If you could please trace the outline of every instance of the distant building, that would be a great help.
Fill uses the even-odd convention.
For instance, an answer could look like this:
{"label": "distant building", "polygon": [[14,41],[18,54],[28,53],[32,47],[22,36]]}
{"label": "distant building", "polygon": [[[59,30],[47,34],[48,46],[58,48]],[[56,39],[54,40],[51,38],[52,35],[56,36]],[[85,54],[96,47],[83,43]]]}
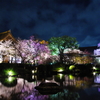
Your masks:
{"label": "distant building", "polygon": [[99,64],[100,64],[100,43],[98,43],[97,47],[99,48],[95,49],[94,48],[94,52],[95,62]]}
{"label": "distant building", "polygon": [[98,43],[98,48],[94,50],[94,55],[96,56],[100,56],[100,43]]}
{"label": "distant building", "polygon": [[94,55],[94,50],[97,49],[97,46],[92,46],[88,47],[79,47],[79,50],[84,51],[82,52],[86,51],[90,53],[92,55]]}
{"label": "distant building", "polygon": [[94,63],[96,64],[100,64],[100,43],[98,43],[97,46],[85,47],[80,47],[80,50],[83,51],[89,51],[87,52],[91,53],[91,55],[94,59]]}
{"label": "distant building", "polygon": [[82,51],[87,51],[92,55],[90,56],[94,57],[94,63],[99,64],[100,64],[100,43],[98,43],[97,46],[85,47],[80,47],[79,49]]}

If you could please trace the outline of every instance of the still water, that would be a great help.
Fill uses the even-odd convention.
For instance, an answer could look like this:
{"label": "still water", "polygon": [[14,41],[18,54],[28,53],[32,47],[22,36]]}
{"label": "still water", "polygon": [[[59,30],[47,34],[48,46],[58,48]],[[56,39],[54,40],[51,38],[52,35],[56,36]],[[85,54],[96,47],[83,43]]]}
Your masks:
{"label": "still water", "polygon": [[[11,81],[11,78],[9,77],[5,79],[6,78],[0,78],[1,82],[0,83],[0,100],[100,100],[100,87],[99,85],[100,81],[100,77],[99,73],[94,72],[93,74],[92,72],[88,74],[88,75],[84,73],[83,74],[79,73],[64,74],[60,73],[50,75],[48,72],[48,75],[41,75],[43,74],[37,75],[23,75],[28,78],[26,78],[20,77],[22,76],[17,76],[14,81],[16,82],[10,86],[8,82],[8,87],[6,82],[8,78],[9,81]],[[39,91],[34,88],[37,86],[39,86],[40,83],[44,81],[45,82],[56,83],[57,85],[62,87],[62,90],[53,94],[53,89],[46,92],[45,93],[45,94],[40,93]]]}

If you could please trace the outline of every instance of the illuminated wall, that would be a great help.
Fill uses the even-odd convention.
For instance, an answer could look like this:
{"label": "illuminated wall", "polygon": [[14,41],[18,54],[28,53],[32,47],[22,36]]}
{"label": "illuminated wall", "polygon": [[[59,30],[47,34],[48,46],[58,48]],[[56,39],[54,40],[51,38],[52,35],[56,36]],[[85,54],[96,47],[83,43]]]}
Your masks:
{"label": "illuminated wall", "polygon": [[99,64],[100,64],[100,56],[99,58],[100,54],[100,43],[98,43],[98,49],[94,50],[94,56],[97,56],[95,58],[95,62]]}
{"label": "illuminated wall", "polygon": [[100,55],[100,49],[96,49],[95,51],[94,49],[94,55]]}

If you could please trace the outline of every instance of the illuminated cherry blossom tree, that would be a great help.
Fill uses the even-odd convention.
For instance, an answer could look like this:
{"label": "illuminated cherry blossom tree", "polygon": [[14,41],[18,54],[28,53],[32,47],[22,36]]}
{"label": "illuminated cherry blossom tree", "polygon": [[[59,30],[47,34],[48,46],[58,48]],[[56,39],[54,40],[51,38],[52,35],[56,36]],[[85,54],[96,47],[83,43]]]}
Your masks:
{"label": "illuminated cherry blossom tree", "polygon": [[34,37],[32,37],[28,40],[24,40],[18,39],[16,44],[15,45],[16,51],[16,55],[21,57],[22,61],[22,63],[27,63],[25,62],[34,63],[43,63],[46,59],[50,57],[50,51],[47,45],[46,44],[42,44],[37,40],[34,39]]}
{"label": "illuminated cherry blossom tree", "polygon": [[0,55],[1,55],[4,62],[5,57],[6,55],[6,57],[9,56],[14,56],[15,52],[15,50],[13,46],[13,42],[10,40],[6,40],[8,41],[0,41]]}

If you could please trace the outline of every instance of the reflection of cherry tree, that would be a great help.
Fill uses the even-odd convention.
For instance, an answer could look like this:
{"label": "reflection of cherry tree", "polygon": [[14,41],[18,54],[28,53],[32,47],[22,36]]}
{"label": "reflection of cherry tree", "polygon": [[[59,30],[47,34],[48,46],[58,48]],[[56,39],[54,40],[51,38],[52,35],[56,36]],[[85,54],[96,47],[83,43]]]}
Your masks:
{"label": "reflection of cherry tree", "polygon": [[29,93],[24,93],[19,95],[19,99],[24,100],[78,100],[80,98],[78,93],[76,92],[71,92],[67,90],[64,89],[63,91],[56,94],[48,95],[42,95],[37,91],[34,89],[32,89],[34,90]]}
{"label": "reflection of cherry tree", "polygon": [[56,94],[54,94],[50,96],[49,97],[50,100],[78,100],[79,96],[80,95],[76,92],[71,92],[68,90],[64,89],[63,91]]}
{"label": "reflection of cherry tree", "polygon": [[28,40],[24,40],[18,39],[17,44],[15,44],[16,52],[17,55],[21,57],[22,61],[22,62],[26,63],[27,62],[31,62],[31,63],[36,61],[41,63],[48,58],[50,54],[50,51],[47,46],[48,45],[42,44],[38,41],[34,40],[34,37],[33,37]]}
{"label": "reflection of cherry tree", "polygon": [[20,93],[19,99],[24,100],[48,100],[48,95],[41,95],[38,91],[37,92],[34,88],[32,92],[31,90],[30,93],[26,93],[28,92],[21,94]]}
{"label": "reflection of cherry tree", "polygon": [[5,57],[5,56],[9,56],[12,55],[12,57],[15,53],[15,52],[12,41],[10,40],[6,40],[8,41],[0,41],[0,56],[1,54],[3,58],[3,62]]}

